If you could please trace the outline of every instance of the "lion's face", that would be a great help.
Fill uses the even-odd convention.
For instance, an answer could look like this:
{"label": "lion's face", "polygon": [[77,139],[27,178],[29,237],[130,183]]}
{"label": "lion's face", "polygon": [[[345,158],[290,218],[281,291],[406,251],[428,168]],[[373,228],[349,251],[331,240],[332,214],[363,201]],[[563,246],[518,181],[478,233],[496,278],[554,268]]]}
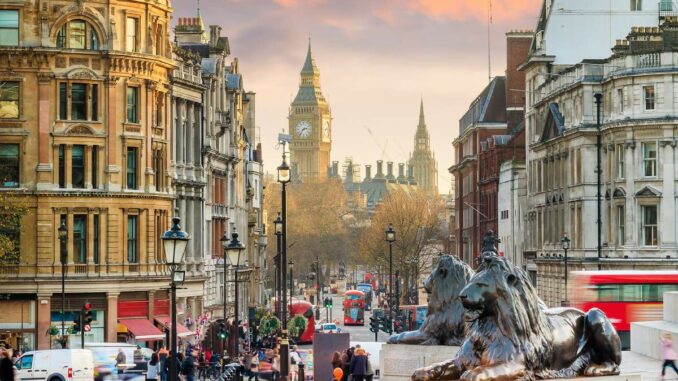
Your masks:
{"label": "lion's face", "polygon": [[468,265],[450,255],[441,255],[436,265],[424,282],[424,288],[430,294],[429,305],[430,311],[441,308],[455,302],[459,302],[458,296],[459,292],[471,278],[473,271]]}
{"label": "lion's face", "polygon": [[470,281],[460,293],[459,296],[465,309],[465,320],[469,322],[474,321],[479,318],[493,314],[496,310],[496,305],[499,298],[500,288],[505,287],[496,283],[499,281],[496,276],[506,276],[505,284],[511,285],[516,281],[516,277],[512,274],[497,274],[491,267],[487,266],[473,276]]}

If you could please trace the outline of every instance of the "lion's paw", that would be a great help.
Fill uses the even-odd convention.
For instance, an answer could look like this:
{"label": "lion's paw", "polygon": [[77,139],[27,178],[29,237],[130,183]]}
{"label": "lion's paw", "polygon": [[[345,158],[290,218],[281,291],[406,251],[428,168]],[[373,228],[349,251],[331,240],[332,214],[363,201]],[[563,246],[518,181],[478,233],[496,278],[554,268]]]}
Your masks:
{"label": "lion's paw", "polygon": [[485,373],[485,372],[481,370],[482,371],[475,370],[479,368],[477,368],[473,370],[468,370],[464,372],[460,378],[460,381],[485,381],[490,379]]}
{"label": "lion's paw", "polygon": [[430,367],[426,367],[422,368],[416,369],[411,377],[411,381],[433,381],[437,379],[437,373]]}
{"label": "lion's paw", "polygon": [[616,375],[620,374],[620,370],[617,364],[610,362],[600,364],[593,364],[586,368],[584,375],[588,377],[597,376],[601,376]]}

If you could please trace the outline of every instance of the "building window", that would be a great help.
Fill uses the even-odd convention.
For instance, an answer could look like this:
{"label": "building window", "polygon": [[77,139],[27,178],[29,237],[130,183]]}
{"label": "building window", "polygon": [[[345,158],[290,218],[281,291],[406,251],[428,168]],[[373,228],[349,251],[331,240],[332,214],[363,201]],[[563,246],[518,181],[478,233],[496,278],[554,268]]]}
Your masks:
{"label": "building window", "polygon": [[[87,120],[98,121],[98,84],[74,83],[70,84],[70,91],[68,83],[59,83],[59,118],[62,120]],[[69,99],[69,90],[70,92],[70,119],[68,109]]]}
{"label": "building window", "polygon": [[87,259],[87,215],[74,215],[73,220],[73,236],[74,262],[82,264],[86,263]]}
{"label": "building window", "polygon": [[139,259],[137,250],[138,244],[137,239],[138,225],[138,216],[134,215],[129,215],[127,223],[127,257],[128,263],[138,263]]}
{"label": "building window", "polygon": [[619,113],[623,113],[624,111],[624,102],[623,89],[621,88],[619,89],[617,89],[617,93],[618,109]]}
{"label": "building window", "polygon": [[646,205],[641,207],[641,215],[642,221],[641,227],[642,241],[644,246],[657,246],[657,205]]}
{"label": "building window", "polygon": [[154,149],[153,152],[153,156],[152,161],[155,179],[155,186],[157,191],[160,191],[164,189],[164,151],[161,149]]}
{"label": "building window", "polygon": [[673,0],[661,0],[660,3],[660,10],[663,11],[672,11],[673,9],[672,4],[673,6]]}
{"label": "building window", "polygon": [[60,48],[98,50],[99,39],[94,29],[90,24],[83,20],[72,20],[62,26],[57,35],[56,42],[56,46]]}
{"label": "building window", "polygon": [[97,171],[98,167],[98,153],[97,146],[93,146],[92,148],[91,159],[91,183],[92,188],[96,189],[98,186],[98,175]]}
{"label": "building window", "polygon": [[654,110],[655,106],[655,90],[654,86],[644,86],[643,89],[644,94],[645,110]]}
{"label": "building window", "polygon": [[617,242],[620,246],[625,244],[625,206],[621,205],[617,205]]}
{"label": "building window", "polygon": [[19,46],[19,10],[0,10],[0,45],[5,46]]}
{"label": "building window", "polygon": [[0,144],[0,188],[17,188],[20,184],[20,160],[19,156],[20,144]]}
{"label": "building window", "polygon": [[642,9],[642,0],[630,0],[630,10],[633,11],[641,11]]}
{"label": "building window", "polygon": [[59,172],[58,176],[59,188],[65,188],[65,149],[64,145],[59,145],[58,148],[58,172]]}
{"label": "building window", "polygon": [[138,151],[136,147],[127,147],[127,168],[126,172],[127,182],[127,189],[137,189],[137,172],[138,174],[137,167],[137,151]]}
{"label": "building window", "polygon": [[132,123],[139,123],[138,113],[139,87],[127,87],[127,122]]}
{"label": "building window", "polygon": [[617,166],[616,171],[617,178],[624,178],[625,174],[624,162],[625,154],[624,145],[622,144],[618,144],[615,151],[616,155]]}
{"label": "building window", "polygon": [[0,81],[0,119],[15,119],[19,118],[19,106],[20,108],[19,100],[19,82]]}
{"label": "building window", "polygon": [[99,222],[100,222],[98,214],[94,214],[92,222],[93,242],[93,261],[96,265],[100,263],[100,252],[99,243],[100,245],[99,230],[100,227]]}
{"label": "building window", "polygon": [[85,147],[82,145],[73,145],[72,149],[71,172],[71,181],[73,188],[85,188],[85,160],[84,155]]}
{"label": "building window", "polygon": [[648,142],[643,144],[643,162],[644,176],[649,177],[657,177],[657,146],[656,142]]}
{"label": "building window", "polygon": [[138,20],[137,18],[129,17],[126,20],[126,45],[127,51],[132,52],[137,52],[137,40]]}

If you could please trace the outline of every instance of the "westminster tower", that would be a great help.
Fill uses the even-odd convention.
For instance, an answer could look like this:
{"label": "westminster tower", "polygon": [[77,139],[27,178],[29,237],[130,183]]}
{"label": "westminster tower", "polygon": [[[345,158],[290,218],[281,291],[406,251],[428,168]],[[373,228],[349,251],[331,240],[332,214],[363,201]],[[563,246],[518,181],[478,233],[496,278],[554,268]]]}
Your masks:
{"label": "westminster tower", "polygon": [[420,104],[419,122],[417,128],[414,140],[414,149],[411,155],[409,163],[413,168],[414,176],[421,188],[431,195],[438,195],[438,175],[437,162],[434,154],[431,149],[430,142],[430,136],[425,122],[423,100]]}
{"label": "westminster tower", "polygon": [[290,148],[292,168],[298,178],[304,182],[318,182],[327,179],[327,169],[330,164],[330,157],[332,138],[332,124],[331,111],[328,103],[322,93],[320,85],[320,74],[312,55],[310,39],[306,59],[300,74],[300,80],[298,92],[289,109],[289,133],[292,137]]}

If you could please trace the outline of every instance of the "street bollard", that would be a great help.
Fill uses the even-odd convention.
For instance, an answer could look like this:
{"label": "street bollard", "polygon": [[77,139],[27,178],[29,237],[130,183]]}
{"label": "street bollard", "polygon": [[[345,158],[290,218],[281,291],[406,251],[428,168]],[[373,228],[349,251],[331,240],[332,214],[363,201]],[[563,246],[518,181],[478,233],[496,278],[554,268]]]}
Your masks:
{"label": "street bollard", "polygon": [[300,362],[298,365],[298,372],[297,381],[305,381],[305,364]]}

